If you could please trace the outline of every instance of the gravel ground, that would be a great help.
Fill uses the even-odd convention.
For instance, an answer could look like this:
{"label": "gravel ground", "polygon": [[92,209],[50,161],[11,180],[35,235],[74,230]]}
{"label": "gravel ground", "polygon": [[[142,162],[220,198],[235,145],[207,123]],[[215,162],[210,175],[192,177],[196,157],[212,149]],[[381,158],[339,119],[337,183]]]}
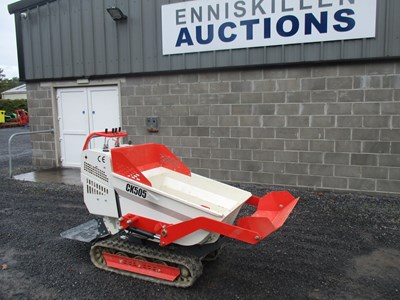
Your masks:
{"label": "gravel ground", "polygon": [[[7,178],[6,142],[10,134],[24,129],[2,129],[0,135],[0,299],[122,299],[126,298],[141,299],[324,299],[400,299],[400,199],[357,194],[290,190],[293,194],[302,197],[284,227],[259,244],[254,246],[231,240],[227,241],[219,259],[205,265],[202,277],[190,289],[178,289],[141,281],[96,269],[90,261],[89,254],[90,245],[60,238],[61,232],[91,219],[83,203],[81,187],[58,184],[44,184],[16,181]],[[14,160],[18,172],[29,169],[30,155],[24,154]],[[15,144],[15,151],[29,152],[29,139],[19,137]],[[261,195],[275,188],[246,185],[240,185],[254,194]]]}

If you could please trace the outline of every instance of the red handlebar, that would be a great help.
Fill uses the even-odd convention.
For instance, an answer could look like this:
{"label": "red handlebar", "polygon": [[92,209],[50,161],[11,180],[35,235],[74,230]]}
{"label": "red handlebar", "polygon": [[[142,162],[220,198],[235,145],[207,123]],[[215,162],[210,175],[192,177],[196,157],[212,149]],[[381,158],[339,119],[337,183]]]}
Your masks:
{"label": "red handlebar", "polygon": [[101,137],[112,138],[116,138],[125,137],[129,135],[125,132],[103,132],[94,132],[90,134],[89,134],[87,138],[83,147],[83,151],[87,149],[90,141],[93,137]]}

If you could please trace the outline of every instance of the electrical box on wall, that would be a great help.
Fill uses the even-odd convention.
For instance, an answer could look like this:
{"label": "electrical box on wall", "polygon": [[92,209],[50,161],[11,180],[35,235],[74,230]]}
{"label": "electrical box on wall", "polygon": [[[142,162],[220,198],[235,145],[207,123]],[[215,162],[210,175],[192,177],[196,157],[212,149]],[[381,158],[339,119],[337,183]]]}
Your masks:
{"label": "electrical box on wall", "polygon": [[159,118],[155,116],[151,116],[146,118],[146,123],[147,131],[152,132],[158,132],[159,130]]}

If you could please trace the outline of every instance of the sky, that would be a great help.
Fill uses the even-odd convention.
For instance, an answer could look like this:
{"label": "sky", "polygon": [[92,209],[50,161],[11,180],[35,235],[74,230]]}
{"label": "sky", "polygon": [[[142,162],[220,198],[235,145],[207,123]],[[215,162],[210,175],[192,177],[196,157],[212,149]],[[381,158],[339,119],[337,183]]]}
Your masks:
{"label": "sky", "polygon": [[4,69],[3,75],[4,73],[7,78],[19,77],[17,56],[16,39],[15,30],[14,15],[10,15],[7,8],[8,4],[16,2],[18,0],[0,0],[0,68]]}

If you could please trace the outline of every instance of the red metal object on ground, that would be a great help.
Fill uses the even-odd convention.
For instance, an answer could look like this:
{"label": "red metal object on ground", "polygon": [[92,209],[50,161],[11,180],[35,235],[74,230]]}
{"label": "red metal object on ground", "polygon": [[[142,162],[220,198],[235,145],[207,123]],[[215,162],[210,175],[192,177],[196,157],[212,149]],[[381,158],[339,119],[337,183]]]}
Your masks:
{"label": "red metal object on ground", "polygon": [[5,123],[1,123],[0,126],[0,128],[7,128],[16,127],[20,126],[20,127],[29,125],[29,116],[27,112],[23,109],[17,109],[15,112],[16,116],[15,118],[7,120]]}
{"label": "red metal object on ground", "polygon": [[113,268],[131,272],[148,276],[166,280],[171,282],[175,280],[180,274],[180,269],[162,264],[145,261],[124,256],[120,255],[103,252],[102,254],[106,262],[107,266]]}

